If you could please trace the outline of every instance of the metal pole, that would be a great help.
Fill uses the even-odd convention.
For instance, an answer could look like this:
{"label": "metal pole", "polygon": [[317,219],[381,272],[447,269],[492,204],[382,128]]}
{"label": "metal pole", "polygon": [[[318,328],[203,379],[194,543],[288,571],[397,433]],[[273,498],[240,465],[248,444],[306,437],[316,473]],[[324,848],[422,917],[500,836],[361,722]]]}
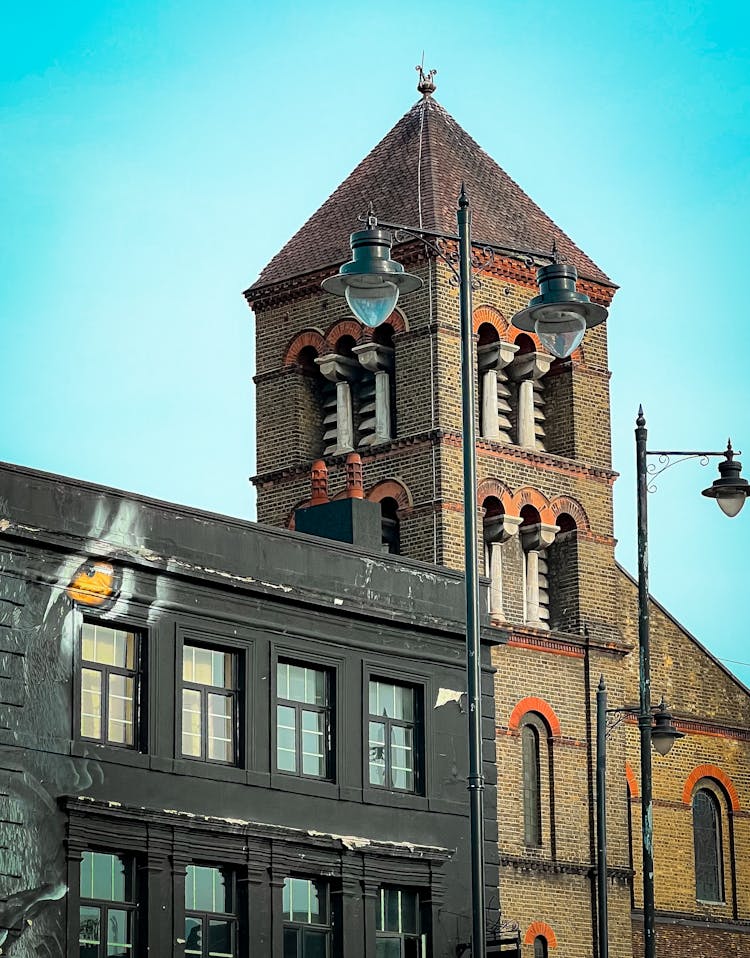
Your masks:
{"label": "metal pole", "polygon": [[474,416],[475,378],[473,356],[473,329],[471,275],[471,212],[463,183],[457,211],[460,265],[460,305],[462,397],[464,518],[467,692],[469,705],[469,773],[467,782],[470,801],[471,888],[472,896],[472,958],[485,958],[484,837],[481,707],[481,669],[477,567],[477,526],[476,459]]}
{"label": "metal pole", "polygon": [[607,693],[603,675],[601,675],[596,697],[597,717],[596,782],[597,808],[597,873],[598,937],[599,946],[598,958],[608,958],[608,909],[606,819],[606,735]]}
{"label": "metal pole", "polygon": [[651,743],[650,653],[648,563],[647,470],[647,435],[646,422],[641,405],[638,413],[635,432],[636,444],[638,548],[639,671],[639,713],[642,808],[644,949],[644,958],[655,958],[653,830]]}

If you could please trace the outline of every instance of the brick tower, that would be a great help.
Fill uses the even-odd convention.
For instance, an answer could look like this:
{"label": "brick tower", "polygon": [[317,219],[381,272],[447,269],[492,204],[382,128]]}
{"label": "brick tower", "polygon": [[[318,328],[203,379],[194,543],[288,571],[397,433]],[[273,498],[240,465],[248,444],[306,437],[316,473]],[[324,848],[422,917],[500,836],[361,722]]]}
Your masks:
{"label": "brick tower", "polygon": [[[567,956],[589,956],[595,935],[592,696],[602,672],[615,699],[624,697],[623,643],[618,616],[618,571],[614,559],[609,384],[606,323],[590,330],[569,361],[546,355],[536,337],[510,327],[510,318],[536,294],[536,263],[510,250],[557,251],[578,269],[580,289],[595,302],[608,306],[617,287],[426,92],[267,266],[245,296],[256,314],[258,517],[261,522],[290,527],[296,508],[310,501],[310,465],[321,457],[329,469],[331,495],[344,494],[346,456],[353,450],[362,454],[365,496],[381,503],[384,550],[459,569],[463,561],[459,300],[450,267],[422,241],[397,242],[392,256],[425,282],[421,290],[403,297],[387,324],[370,331],[353,319],[345,302],[324,293],[319,284],[349,258],[349,236],[371,204],[379,220],[452,235],[456,233],[455,206],[463,181],[472,206],[477,288],[474,294],[478,493],[484,574],[490,579],[490,621],[510,633],[508,643],[496,650],[496,734],[499,787],[499,851],[503,917],[518,923],[535,955],[559,939]],[[612,958],[630,955],[630,906],[627,816],[623,749],[611,757],[610,859],[614,883],[610,896],[611,925],[623,934],[609,947]]]}

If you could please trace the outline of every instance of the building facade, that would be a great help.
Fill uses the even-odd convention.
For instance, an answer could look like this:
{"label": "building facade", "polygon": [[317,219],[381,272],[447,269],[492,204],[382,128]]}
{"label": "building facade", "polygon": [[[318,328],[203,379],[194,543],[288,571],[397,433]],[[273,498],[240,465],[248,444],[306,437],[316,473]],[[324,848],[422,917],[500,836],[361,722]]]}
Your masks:
{"label": "building facade", "polygon": [[[330,542],[167,504],[16,467],[2,466],[0,613],[0,950],[12,956],[170,956],[308,958],[337,955],[453,957],[469,936],[466,726],[461,577],[454,572],[379,554],[379,507],[354,499],[360,513],[375,510],[376,548],[356,546]],[[488,887],[497,889],[497,834],[493,801],[487,818]],[[485,715],[494,714],[489,653],[496,634],[485,641]],[[492,722],[487,720],[486,772],[493,797]]]}
{"label": "building facade", "polygon": [[[612,705],[637,702],[637,634],[633,583],[615,560],[606,323],[593,329],[566,362],[546,354],[535,336],[510,327],[510,318],[536,294],[534,255],[554,248],[579,270],[579,287],[595,302],[608,306],[617,288],[601,269],[562,232],[426,91],[422,97],[273,259],[245,295],[256,315],[258,507],[260,521],[292,528],[295,508],[308,503],[307,475],[313,460],[324,459],[334,495],[344,493],[346,456],[354,449],[362,456],[366,496],[381,506],[383,548],[448,568],[463,567],[459,301],[451,265],[457,196],[464,183],[472,206],[477,289],[474,294],[478,499],[481,509],[481,551],[492,627],[509,631],[509,640],[493,650],[501,907],[504,918],[519,925],[528,957],[554,953],[573,958],[596,955],[595,689],[604,675]],[[658,933],[660,955],[750,955],[750,904],[743,890],[750,877],[749,791],[746,777],[750,704],[747,690],[659,607],[653,607],[653,691],[670,701],[685,738],[666,760],[654,760]],[[393,257],[423,280],[423,289],[402,298],[387,323],[371,331],[354,320],[345,302],[324,294],[319,284],[349,258],[348,238],[370,206],[382,221],[435,231],[438,245],[406,239],[395,246]],[[611,735],[608,766],[609,938],[612,958],[640,953],[638,729],[628,724]]]}

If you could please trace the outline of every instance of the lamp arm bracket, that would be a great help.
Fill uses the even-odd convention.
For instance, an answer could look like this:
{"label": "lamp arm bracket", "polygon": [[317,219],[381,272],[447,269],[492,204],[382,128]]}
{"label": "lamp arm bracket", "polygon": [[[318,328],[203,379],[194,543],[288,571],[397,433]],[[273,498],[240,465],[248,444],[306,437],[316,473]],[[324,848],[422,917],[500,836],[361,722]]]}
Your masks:
{"label": "lamp arm bracket", "polygon": [[658,488],[654,480],[664,472],[674,466],[686,461],[697,460],[701,466],[707,466],[710,458],[723,458],[727,455],[725,451],[718,452],[714,451],[682,451],[646,450],[646,457],[654,457],[658,458],[658,463],[649,463],[646,468],[647,474],[647,492],[653,494]]}

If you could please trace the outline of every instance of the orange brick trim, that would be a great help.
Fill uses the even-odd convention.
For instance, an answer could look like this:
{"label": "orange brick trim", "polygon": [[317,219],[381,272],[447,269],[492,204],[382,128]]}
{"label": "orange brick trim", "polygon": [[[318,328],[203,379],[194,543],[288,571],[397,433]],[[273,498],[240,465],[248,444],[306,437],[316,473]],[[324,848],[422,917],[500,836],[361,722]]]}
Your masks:
{"label": "orange brick trim", "polygon": [[410,508],[412,504],[412,497],[406,486],[395,480],[386,480],[377,484],[371,489],[366,498],[375,502],[380,502],[384,499],[390,497],[396,500],[399,511]]}
{"label": "orange brick trim", "polygon": [[525,486],[518,490],[512,497],[512,503],[511,514],[515,516],[520,516],[521,509],[526,505],[531,505],[536,508],[540,515],[540,519],[542,523],[553,525],[555,524],[555,517],[550,508],[549,500],[540,492],[532,487]]}
{"label": "orange brick trim", "polygon": [[556,935],[551,926],[544,922],[540,921],[535,921],[530,925],[525,934],[524,940],[524,944],[528,945],[533,944],[535,939],[539,936],[543,936],[546,939],[548,946],[553,948],[557,947],[557,940]]}
{"label": "orange brick trim", "polygon": [[733,811],[738,811],[740,807],[739,797],[736,788],[727,774],[718,766],[711,764],[704,764],[695,768],[687,778],[683,791],[682,800],[684,804],[691,804],[693,792],[697,783],[702,779],[707,778],[714,779],[722,785],[729,799]]}
{"label": "orange brick trim", "polygon": [[354,320],[343,320],[336,323],[328,329],[325,335],[325,340],[328,351],[334,351],[337,341],[344,336],[350,336],[358,343],[371,340],[371,331]]}
{"label": "orange brick trim", "polygon": [[639,790],[637,780],[633,769],[629,762],[625,762],[625,775],[629,793],[631,798],[639,798]]}
{"label": "orange brick trim", "polygon": [[386,323],[390,325],[395,333],[403,333],[408,331],[409,327],[407,319],[399,309],[395,309],[386,322]]}
{"label": "orange brick trim", "polygon": [[292,341],[286,350],[283,362],[284,366],[296,364],[303,348],[310,346],[316,350],[319,356],[324,354],[327,350],[325,340],[321,331],[317,329],[307,329],[298,334]]}
{"label": "orange brick trim", "polygon": [[550,505],[550,509],[556,521],[560,514],[567,513],[574,520],[579,531],[590,531],[590,524],[587,516],[582,506],[575,500],[566,496],[559,496],[554,499]]}
{"label": "orange brick trim", "polygon": [[477,492],[477,496],[480,506],[486,498],[493,496],[500,500],[505,511],[508,512],[512,505],[512,496],[509,489],[499,480],[492,478],[488,478],[481,481],[478,486]]}
{"label": "orange brick trim", "polygon": [[493,307],[484,305],[475,309],[473,315],[473,330],[476,335],[481,324],[490,324],[497,332],[501,339],[508,341],[509,337],[509,324],[501,312]]}
{"label": "orange brick trim", "polygon": [[530,712],[535,712],[542,716],[548,725],[552,736],[557,737],[561,735],[561,729],[559,719],[550,705],[539,697],[530,696],[523,699],[515,705],[509,719],[508,726],[509,730],[517,730],[524,715]]}

